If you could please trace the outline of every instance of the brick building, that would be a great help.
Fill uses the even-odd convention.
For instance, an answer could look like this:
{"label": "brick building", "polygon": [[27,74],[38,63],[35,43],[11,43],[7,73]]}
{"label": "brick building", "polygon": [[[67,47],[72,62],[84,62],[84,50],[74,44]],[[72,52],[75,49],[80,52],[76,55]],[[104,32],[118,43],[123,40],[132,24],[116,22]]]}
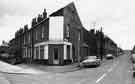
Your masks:
{"label": "brick building", "polygon": [[116,43],[111,39],[108,37],[106,35],[104,40],[105,40],[104,50],[106,50],[104,52],[109,54],[113,54],[113,55],[117,56],[117,54],[119,50],[118,49],[120,48],[118,48]]}
{"label": "brick building", "polygon": [[[89,55],[98,55],[98,46],[97,44],[101,42],[96,38],[100,37],[96,35],[96,33],[88,31],[83,27],[76,9],[74,3],[71,3],[66,6],[54,12],[47,17],[47,16],[46,10],[44,10],[43,15],[38,14],[38,18],[34,18],[32,22],[32,26],[29,30],[27,26],[24,27],[24,31],[22,28],[20,31],[16,31],[20,33],[15,34],[15,38],[10,41],[10,49],[18,56],[28,63],[38,62],[39,63],[48,64],[52,64],[50,65],[56,64],[60,65],[69,64],[80,61],[81,59],[82,58]],[[108,40],[105,42],[109,42]],[[109,48],[108,48],[106,49],[111,49]]]}
{"label": "brick building", "polygon": [[[33,27],[24,32],[20,35],[16,36],[12,43],[15,43],[17,46],[17,48],[20,52],[20,56],[24,59],[30,62],[35,61],[36,59],[36,61],[40,60],[40,62],[42,61],[48,64],[59,64],[61,65],[69,63],[77,62],[80,57],[84,51],[81,52],[81,49],[85,48],[86,50],[87,46],[83,41],[83,30],[82,32],[83,27],[82,25],[76,9],[74,3],[71,3],[66,6],[51,14],[47,17],[43,19],[37,19],[37,23],[35,19],[35,23],[37,24],[31,26]],[[41,17],[43,16],[38,15]]]}

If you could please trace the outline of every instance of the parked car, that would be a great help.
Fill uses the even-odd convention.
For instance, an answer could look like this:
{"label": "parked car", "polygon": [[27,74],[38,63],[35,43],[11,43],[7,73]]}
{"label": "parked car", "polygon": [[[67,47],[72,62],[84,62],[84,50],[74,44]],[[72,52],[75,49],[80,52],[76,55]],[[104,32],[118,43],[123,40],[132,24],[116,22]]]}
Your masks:
{"label": "parked car", "polygon": [[135,63],[135,54],[133,54],[135,53],[131,54],[130,60],[131,58],[132,63]]}
{"label": "parked car", "polygon": [[113,59],[115,57],[111,54],[107,54],[106,57],[106,59]]}
{"label": "parked car", "polygon": [[135,63],[133,63],[132,66],[133,77],[135,77]]}
{"label": "parked car", "polygon": [[101,64],[101,60],[98,58],[96,57],[98,56],[88,56],[87,58],[80,63],[80,67],[86,67],[95,66],[99,66]]}
{"label": "parked car", "polygon": [[120,52],[120,56],[121,55],[124,53]]}

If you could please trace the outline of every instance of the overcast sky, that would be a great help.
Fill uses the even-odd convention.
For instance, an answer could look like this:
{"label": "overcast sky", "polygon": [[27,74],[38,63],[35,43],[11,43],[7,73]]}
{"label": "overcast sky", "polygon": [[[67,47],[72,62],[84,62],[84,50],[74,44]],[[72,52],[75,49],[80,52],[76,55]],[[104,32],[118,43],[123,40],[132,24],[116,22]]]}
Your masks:
{"label": "overcast sky", "polygon": [[92,24],[96,22],[96,29],[99,29],[101,25],[103,28],[103,32],[110,37],[120,46],[124,49],[132,49],[134,44],[135,44],[135,9],[134,0],[0,0],[0,42],[2,42],[2,40],[8,41],[14,37],[14,33],[21,27],[22,27],[26,24],[30,24],[32,19],[32,18],[37,17],[38,14],[43,12],[43,9],[46,8],[48,13],[49,14],[56,10],[73,1],[74,1],[81,20],[84,27],[89,30],[90,29],[92,28]]}

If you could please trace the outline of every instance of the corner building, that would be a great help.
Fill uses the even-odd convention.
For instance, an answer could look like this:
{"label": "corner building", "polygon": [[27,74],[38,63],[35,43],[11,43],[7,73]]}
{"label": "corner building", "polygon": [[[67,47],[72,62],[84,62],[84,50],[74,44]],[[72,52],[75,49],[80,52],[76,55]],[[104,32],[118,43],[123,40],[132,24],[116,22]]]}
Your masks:
{"label": "corner building", "polygon": [[30,29],[22,35],[19,37],[24,40],[22,40],[20,45],[22,45],[22,58],[30,62],[37,61],[41,62],[41,61],[47,64],[57,64],[59,65],[70,64],[78,61],[78,56],[83,55],[83,52],[79,51],[83,49],[83,46],[80,45],[85,43],[83,43],[83,30],[82,32],[83,27],[74,4],[75,3],[72,3],[68,4],[68,5],[49,15],[48,18],[44,19],[39,23],[35,25]]}

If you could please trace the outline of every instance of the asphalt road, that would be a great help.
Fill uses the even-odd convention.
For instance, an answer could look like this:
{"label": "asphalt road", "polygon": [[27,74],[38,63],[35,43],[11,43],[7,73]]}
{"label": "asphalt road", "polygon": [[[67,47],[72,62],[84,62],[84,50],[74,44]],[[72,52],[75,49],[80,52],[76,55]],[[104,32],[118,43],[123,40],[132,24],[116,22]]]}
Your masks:
{"label": "asphalt road", "polygon": [[[44,74],[38,75],[28,75],[20,74],[22,75],[16,74],[8,74],[0,73],[0,84],[33,84],[135,84],[135,78],[132,77],[131,67],[131,63],[129,59],[129,55],[128,53],[123,55],[113,59],[114,60],[106,60],[102,63],[100,67],[94,68],[90,68],[82,69],[77,71],[64,73],[48,73],[48,72]],[[3,82],[1,81],[2,79],[3,81]]]}

